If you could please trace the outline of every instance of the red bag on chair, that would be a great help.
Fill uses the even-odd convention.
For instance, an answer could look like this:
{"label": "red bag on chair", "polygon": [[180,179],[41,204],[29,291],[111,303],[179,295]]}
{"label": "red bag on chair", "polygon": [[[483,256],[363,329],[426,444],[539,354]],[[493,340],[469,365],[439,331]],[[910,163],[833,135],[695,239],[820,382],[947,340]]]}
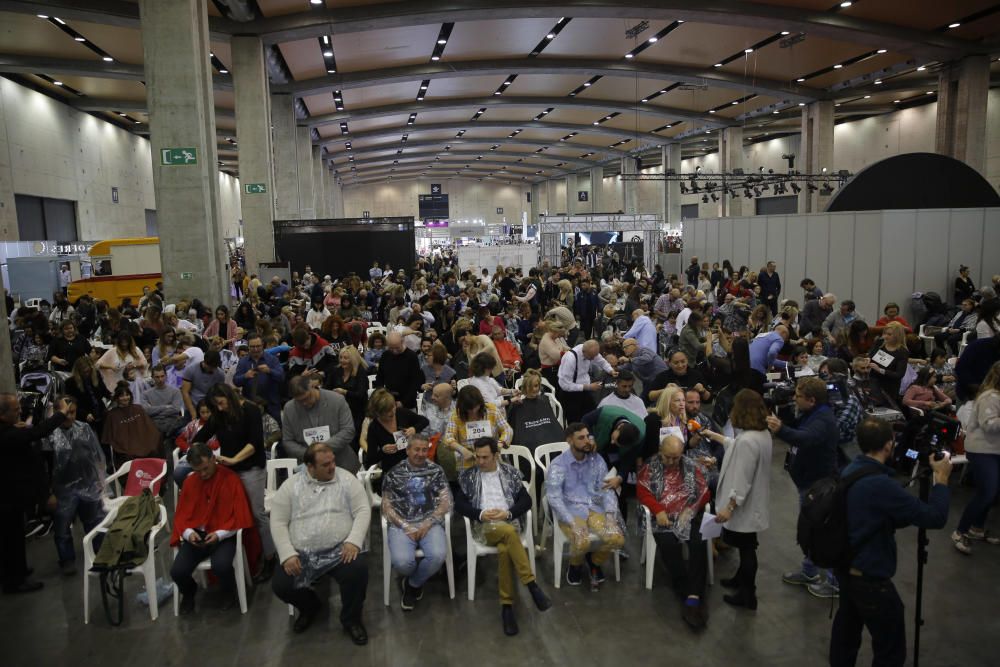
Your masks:
{"label": "red bag on chair", "polygon": [[138,496],[146,488],[150,488],[153,495],[158,496],[162,478],[154,483],[152,481],[164,472],[166,460],[157,458],[141,458],[132,460],[123,493],[126,496]]}

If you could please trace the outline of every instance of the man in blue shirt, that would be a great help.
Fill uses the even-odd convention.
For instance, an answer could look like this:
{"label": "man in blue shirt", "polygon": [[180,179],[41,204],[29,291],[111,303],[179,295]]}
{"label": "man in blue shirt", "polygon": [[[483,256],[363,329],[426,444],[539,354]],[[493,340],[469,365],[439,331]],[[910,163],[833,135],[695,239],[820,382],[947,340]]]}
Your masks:
{"label": "man in blue shirt", "polygon": [[[618,499],[611,487],[619,481],[607,480],[608,469],[603,458],[597,454],[595,442],[585,424],[577,422],[566,427],[566,439],[570,447],[552,460],[546,473],[545,490],[553,520],[567,537],[570,551],[570,564],[566,575],[569,585],[582,584],[584,556],[589,556],[591,586],[595,587],[605,579],[601,566],[611,552],[621,548],[625,543],[618,506]],[[597,544],[592,555],[587,554],[593,540]]]}
{"label": "man in blue shirt", "polygon": [[632,312],[631,316],[633,321],[631,328],[622,336],[627,339],[631,338],[636,340],[640,346],[657,354],[657,334],[656,327],[643,309],[637,309]]}
{"label": "man in blue shirt", "polygon": [[257,402],[263,402],[265,411],[280,423],[281,419],[281,388],[285,377],[284,370],[277,357],[264,350],[264,343],[259,334],[251,334],[247,341],[249,353],[238,362],[233,381],[235,385],[241,388],[244,396]]}
{"label": "man in blue shirt", "polygon": [[909,525],[938,529],[946,526],[950,496],[948,482],[952,464],[947,454],[941,461],[929,460],[934,479],[927,503],[920,501],[892,479],[892,469],[885,464],[892,455],[894,446],[892,426],[887,422],[869,416],[858,426],[857,439],[862,453],[841,473],[845,477],[868,467],[878,472],[859,479],[850,488],[847,494],[847,514],[850,543],[857,548],[849,570],[840,573],[840,594],[839,607],[833,623],[829,653],[830,665],[836,667],[855,666],[863,630],[866,626],[872,638],[873,665],[903,666],[906,658],[904,606],[890,578],[895,574],[897,558],[894,531]]}
{"label": "man in blue shirt", "polygon": [[766,375],[772,366],[784,367],[787,363],[776,359],[789,337],[789,330],[783,325],[779,325],[771,332],[759,335],[751,341],[749,352],[751,367]]}
{"label": "man in blue shirt", "polygon": [[[795,391],[795,402],[799,418],[794,426],[784,425],[778,417],[770,414],[767,418],[768,427],[774,435],[790,445],[785,466],[797,488],[801,502],[810,486],[817,481],[835,474],[837,470],[839,430],[835,414],[828,402],[829,398],[825,381],[815,377],[805,377],[798,381]],[[809,558],[804,557],[800,570],[783,573],[783,581],[790,584],[806,586],[812,595],[822,598],[836,597],[838,593],[838,581],[832,570],[827,572],[825,579],[817,567]]]}

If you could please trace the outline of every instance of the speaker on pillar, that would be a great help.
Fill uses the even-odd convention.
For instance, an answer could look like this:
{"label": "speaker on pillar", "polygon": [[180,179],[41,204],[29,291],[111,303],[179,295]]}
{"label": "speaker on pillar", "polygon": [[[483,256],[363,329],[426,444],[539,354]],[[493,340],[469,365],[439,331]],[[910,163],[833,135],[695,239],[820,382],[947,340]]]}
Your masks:
{"label": "speaker on pillar", "polygon": [[642,170],[643,166],[643,162],[641,157],[637,157],[635,160],[636,168],[635,166],[636,173],[638,173]]}

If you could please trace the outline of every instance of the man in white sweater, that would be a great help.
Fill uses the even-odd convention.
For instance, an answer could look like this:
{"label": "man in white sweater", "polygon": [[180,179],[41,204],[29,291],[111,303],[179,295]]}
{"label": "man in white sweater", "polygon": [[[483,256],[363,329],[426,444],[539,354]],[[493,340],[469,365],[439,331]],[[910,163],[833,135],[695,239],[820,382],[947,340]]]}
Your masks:
{"label": "man in white sweater", "polygon": [[296,633],[304,632],[311,624],[322,603],[311,587],[328,573],[339,584],[342,603],[340,619],[345,631],[356,645],[365,645],[369,639],[362,623],[362,611],[367,589],[368,573],[367,556],[362,550],[371,519],[371,508],[362,485],[354,475],[336,466],[333,449],[323,442],[309,445],[304,457],[306,470],[285,482],[274,495],[271,504],[270,527],[281,567],[276,569],[271,587],[279,599],[297,608],[300,612],[293,627]]}

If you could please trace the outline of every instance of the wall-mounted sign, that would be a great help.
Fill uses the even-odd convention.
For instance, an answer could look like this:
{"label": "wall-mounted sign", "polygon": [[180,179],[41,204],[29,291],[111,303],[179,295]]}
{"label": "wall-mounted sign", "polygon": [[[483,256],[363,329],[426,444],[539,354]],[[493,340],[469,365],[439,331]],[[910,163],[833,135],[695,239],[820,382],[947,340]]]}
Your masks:
{"label": "wall-mounted sign", "polygon": [[62,243],[57,241],[37,241],[33,243],[32,249],[35,256],[40,256],[53,255],[88,254],[90,249],[96,243],[95,241]]}
{"label": "wall-mounted sign", "polygon": [[589,197],[589,192],[587,191],[578,191],[578,201],[581,202],[587,202]]}
{"label": "wall-mounted sign", "polygon": [[442,189],[440,184],[433,184],[432,182],[430,193],[433,194],[440,194],[442,193]]}
{"label": "wall-mounted sign", "polygon": [[160,150],[161,165],[167,166],[188,165],[197,165],[197,149],[193,147],[182,147],[180,148],[164,148]]}
{"label": "wall-mounted sign", "polygon": [[245,194],[267,194],[267,187],[265,183],[249,183],[245,184]]}
{"label": "wall-mounted sign", "polygon": [[370,217],[370,211],[366,211],[368,210],[362,212],[362,218],[367,219],[371,218]]}
{"label": "wall-mounted sign", "polygon": [[112,201],[114,203],[119,203],[119,192],[118,187],[112,187],[111,189]]}
{"label": "wall-mounted sign", "polygon": [[180,279],[183,280],[192,280],[193,278],[193,273],[191,272],[181,272],[180,275]]}
{"label": "wall-mounted sign", "polygon": [[498,215],[502,215],[503,213],[503,208],[501,207],[497,207],[496,210],[496,212]]}

